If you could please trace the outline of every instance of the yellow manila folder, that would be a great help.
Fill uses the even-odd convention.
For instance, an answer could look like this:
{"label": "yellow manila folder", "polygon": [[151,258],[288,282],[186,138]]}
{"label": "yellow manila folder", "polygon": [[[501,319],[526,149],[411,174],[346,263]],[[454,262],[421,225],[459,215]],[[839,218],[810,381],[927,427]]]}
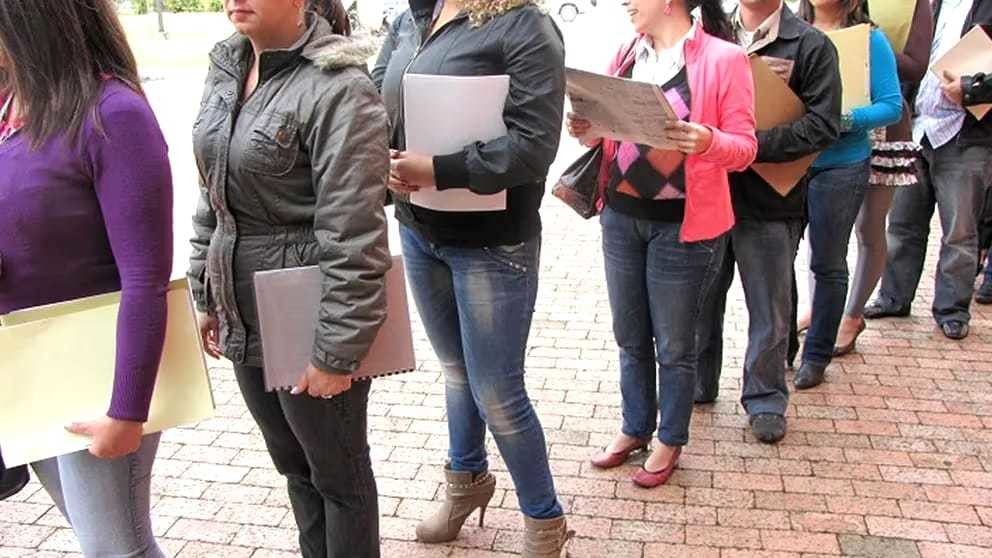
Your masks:
{"label": "yellow manila folder", "polygon": [[[774,73],[765,61],[760,56],[754,55],[750,58],[755,92],[755,116],[758,130],[766,130],[795,122],[804,116],[807,112],[804,104],[778,75]],[[750,167],[781,195],[786,196],[801,180],[818,154],[812,154],[794,161],[782,163],[755,163]]]}
{"label": "yellow manila folder", "polygon": [[[24,464],[85,449],[90,445],[88,439],[66,432],[64,427],[72,422],[92,420],[105,415],[109,406],[113,386],[116,351],[116,326],[120,295],[115,293],[22,311],[0,317],[0,445],[7,466]],[[195,423],[214,416],[214,402],[186,281],[182,279],[170,284],[168,294],[169,315],[164,350],[145,433],[153,433],[177,426]]]}
{"label": "yellow manila folder", "polygon": [[[975,26],[949,51],[931,67],[933,73],[944,82],[943,71],[948,70],[957,75],[962,76],[973,75],[977,73],[992,74],[992,40],[981,26]],[[966,108],[978,119],[982,119],[992,108],[992,104],[982,104]]]}
{"label": "yellow manila folder", "polygon": [[848,113],[857,108],[861,108],[871,104],[870,81],[870,38],[871,28],[867,23],[826,33],[838,50],[839,64],[843,91],[842,98],[842,112]]}

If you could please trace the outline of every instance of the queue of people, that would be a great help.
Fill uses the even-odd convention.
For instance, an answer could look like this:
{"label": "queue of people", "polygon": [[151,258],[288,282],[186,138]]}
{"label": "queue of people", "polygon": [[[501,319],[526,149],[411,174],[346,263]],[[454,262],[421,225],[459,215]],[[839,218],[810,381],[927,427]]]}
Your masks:
{"label": "queue of people", "polygon": [[[933,315],[947,338],[965,338],[980,255],[979,227],[992,173],[992,120],[977,118],[963,107],[990,101],[989,74],[937,76],[925,70],[974,25],[992,23],[991,0],[917,0],[905,42],[882,26],[871,31],[870,104],[842,113],[838,54],[825,32],[865,23],[890,0],[801,0],[797,14],[780,0],[745,0],[729,15],[718,0],[625,0],[634,31],[616,52],[607,74],[657,84],[677,113],[665,130],[669,150],[594,135],[591,123],[565,111],[564,40],[553,21],[533,0],[413,0],[381,45],[351,36],[347,15],[336,0],[225,0],[235,34],[215,46],[193,134],[201,197],[195,214],[189,277],[205,352],[231,360],[242,395],[287,486],[304,557],[379,557],[378,498],[366,428],[370,383],[351,381],[386,315],[384,277],[390,265],[385,206],[395,205],[409,284],[432,346],[443,368],[449,439],[443,503],[415,529],[424,544],[452,541],[475,511],[481,526],[496,489],[484,441],[489,430],[510,474],[524,523],[523,556],[559,558],[572,537],[548,462],[544,432],[525,385],[525,352],[538,290],[544,185],[558,150],[563,120],[570,135],[603,155],[598,177],[605,279],[619,354],[622,408],[617,435],[590,463],[599,468],[619,467],[638,451],[648,454],[630,480],[646,490],[668,482],[688,441],[693,407],[718,398],[726,297],[737,266],[750,319],[741,399],[757,441],[774,444],[785,436],[791,335],[803,328],[807,336],[794,387],[807,390],[823,382],[830,360],[854,350],[865,319],[908,315],[921,273],[932,211],[937,207],[944,230]],[[107,415],[69,428],[93,439],[90,450],[33,464],[33,469],[79,538],[84,556],[163,556],[150,529],[150,478],[160,435],[143,435],[165,333],[172,239],[172,180],[165,141],[141,88],[134,57],[109,0],[10,0],[0,3],[0,169],[0,218],[0,313],[117,290],[122,291],[114,388]],[[403,79],[409,73],[457,76],[509,75],[504,136],[437,157],[411,151],[405,145]],[[318,265],[325,279],[311,361],[292,391],[266,392],[252,277],[258,271]],[[757,131],[749,55],[761,57],[808,108],[795,123]],[[505,211],[471,213],[433,211],[411,203],[409,195],[424,189],[507,194]],[[789,162],[818,154],[805,178],[783,197],[751,165]],[[794,289],[796,255],[804,233],[810,242],[811,306],[800,318]],[[853,228],[860,239],[853,289],[848,290],[847,241]],[[8,476],[0,457],[0,497],[24,485],[25,471]],[[992,303],[992,264],[975,300]],[[864,307],[881,275],[879,297]]]}

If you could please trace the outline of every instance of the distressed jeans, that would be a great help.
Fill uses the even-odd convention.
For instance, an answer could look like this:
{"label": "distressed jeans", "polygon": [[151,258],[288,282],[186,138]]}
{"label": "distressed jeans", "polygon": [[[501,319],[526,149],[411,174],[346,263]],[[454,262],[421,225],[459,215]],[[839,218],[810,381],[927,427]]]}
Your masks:
{"label": "distressed jeans", "polygon": [[407,274],[415,302],[429,339],[445,374],[450,469],[456,471],[481,472],[489,469],[485,441],[487,427],[491,432],[513,480],[522,514],[537,519],[561,517],[563,512],[556,495],[549,465],[544,432],[525,388],[525,354],[537,295],[540,246],[539,237],[518,245],[471,248],[440,245],[428,241],[405,225],[400,231]]}

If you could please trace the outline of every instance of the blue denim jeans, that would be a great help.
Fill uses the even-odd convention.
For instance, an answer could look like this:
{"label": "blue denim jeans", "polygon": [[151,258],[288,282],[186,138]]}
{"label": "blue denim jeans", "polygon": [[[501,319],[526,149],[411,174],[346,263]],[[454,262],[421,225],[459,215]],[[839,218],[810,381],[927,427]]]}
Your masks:
{"label": "blue denim jeans", "polygon": [[164,554],[155,541],[150,518],[150,491],[152,467],[159,444],[160,434],[152,434],[144,437],[138,451],[128,456],[112,460],[97,459],[86,450],[34,463],[33,468],[42,484],[73,529],[85,558],[164,558]]}
{"label": "blue denim jeans", "polygon": [[705,298],[709,293],[726,244],[726,237],[701,242],[683,243],[679,240],[680,225],[633,218],[607,208],[601,218],[606,276],[615,337],[619,348],[623,421],[622,432],[631,437],[648,438],[657,431],[659,441],[668,446],[682,446],[688,443],[690,422],[693,409],[697,359],[696,325]]}
{"label": "blue denim jeans", "polygon": [[540,248],[540,237],[518,245],[470,248],[439,245],[429,242],[407,226],[400,231],[408,279],[424,327],[445,374],[450,468],[456,471],[482,472],[488,469],[485,435],[487,425],[513,479],[522,513],[537,520],[562,516],[550,469],[544,432],[525,388],[525,354],[537,295]]}
{"label": "blue denim jeans", "polygon": [[849,239],[864,199],[870,174],[870,162],[866,160],[847,167],[815,168],[810,170],[807,202],[811,305],[811,320],[803,350],[803,362],[824,366],[830,364],[846,302],[849,279],[847,260]]}
{"label": "blue denim jeans", "polygon": [[697,371],[696,399],[708,400],[716,399],[723,362],[723,329],[727,295],[733,280],[735,262],[739,271],[749,316],[748,342],[744,361],[742,403],[749,416],[765,413],[784,415],[789,401],[789,393],[785,375],[786,355],[792,318],[792,282],[801,229],[801,221],[747,221],[738,222],[730,235],[730,240],[711,295],[707,297],[698,325],[699,361]]}

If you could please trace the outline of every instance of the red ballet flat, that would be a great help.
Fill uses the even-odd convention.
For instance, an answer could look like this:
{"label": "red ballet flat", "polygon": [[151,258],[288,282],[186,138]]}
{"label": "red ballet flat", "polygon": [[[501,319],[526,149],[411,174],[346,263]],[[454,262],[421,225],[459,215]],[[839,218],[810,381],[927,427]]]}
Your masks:
{"label": "red ballet flat", "polygon": [[624,464],[629,459],[632,454],[639,452],[647,452],[649,448],[650,439],[638,441],[640,442],[625,449],[615,452],[604,451],[599,453],[592,458],[590,462],[594,467],[601,469],[608,469],[615,468]]}
{"label": "red ballet flat", "polygon": [[682,448],[680,447],[675,450],[674,455],[667,466],[660,470],[655,472],[649,471],[643,466],[635,472],[632,478],[633,483],[639,487],[648,489],[660,486],[667,482],[677,468]]}

